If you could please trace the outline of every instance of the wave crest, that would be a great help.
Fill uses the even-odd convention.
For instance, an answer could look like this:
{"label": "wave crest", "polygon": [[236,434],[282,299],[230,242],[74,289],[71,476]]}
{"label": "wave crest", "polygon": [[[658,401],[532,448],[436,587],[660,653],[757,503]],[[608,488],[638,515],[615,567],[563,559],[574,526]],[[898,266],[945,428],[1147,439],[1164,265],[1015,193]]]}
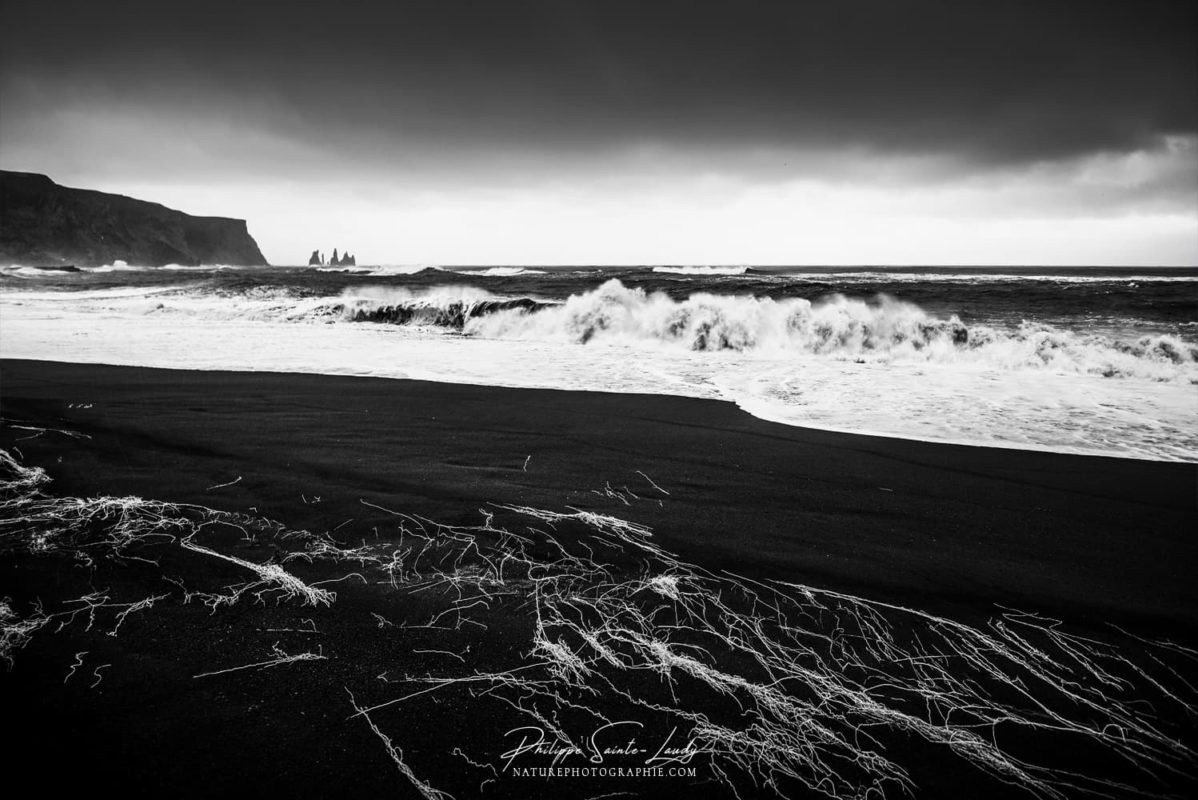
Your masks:
{"label": "wave crest", "polygon": [[1100,336],[1084,336],[1046,325],[1025,323],[1013,331],[964,324],[956,315],[941,320],[915,305],[880,294],[871,302],[835,294],[816,303],[800,298],[782,299],[697,293],[680,300],[610,280],[591,292],[573,295],[563,305],[515,305],[468,316],[463,327],[465,333],[495,338],[571,341],[583,344],[594,341],[628,345],[679,346],[698,351],[756,351],[771,355],[820,355],[851,359],[908,359],[1007,368],[1045,368],[1118,377],[1198,381],[1198,347],[1172,336],[1150,336],[1129,343]]}
{"label": "wave crest", "polygon": [[512,311],[523,313],[532,312],[547,307],[549,303],[526,297],[502,297],[471,286],[441,286],[422,291],[414,291],[402,288],[368,287],[343,294],[342,301],[333,307],[333,311],[354,322],[371,322],[404,325],[425,325],[463,330],[470,319]]}
{"label": "wave crest", "polygon": [[752,270],[746,266],[735,267],[731,266],[726,267],[714,266],[658,266],[653,268],[651,272],[662,274],[672,274],[702,276],[732,276],[745,275]]}
{"label": "wave crest", "polygon": [[513,267],[506,266],[502,267],[492,267],[484,269],[471,268],[469,269],[456,269],[451,271],[456,273],[470,276],[485,277],[511,277],[533,275],[541,275],[546,274],[544,270],[535,269],[523,267]]}

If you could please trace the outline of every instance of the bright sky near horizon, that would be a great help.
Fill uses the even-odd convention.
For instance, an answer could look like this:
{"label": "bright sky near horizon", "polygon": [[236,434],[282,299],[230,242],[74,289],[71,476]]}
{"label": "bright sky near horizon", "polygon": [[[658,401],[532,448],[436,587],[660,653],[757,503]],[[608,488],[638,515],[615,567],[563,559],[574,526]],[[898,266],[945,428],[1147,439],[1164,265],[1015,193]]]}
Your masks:
{"label": "bright sky near horizon", "polygon": [[751,263],[756,264],[1198,264],[1198,45],[1191,2],[900,3],[860,0],[831,4],[767,2],[469,2],[205,4],[177,9],[161,3],[0,2],[0,168],[44,172],[61,184],[124,193],[194,213],[243,217],[272,264],[304,263],[312,250],[350,249],[362,263],[529,264]]}

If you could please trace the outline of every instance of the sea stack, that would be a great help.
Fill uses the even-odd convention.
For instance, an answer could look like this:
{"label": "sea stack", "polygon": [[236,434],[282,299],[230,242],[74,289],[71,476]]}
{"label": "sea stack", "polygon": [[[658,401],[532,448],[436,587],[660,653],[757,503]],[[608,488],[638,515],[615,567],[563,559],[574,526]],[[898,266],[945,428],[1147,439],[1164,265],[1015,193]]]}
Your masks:
{"label": "sea stack", "polygon": [[[334,248],[332,256],[327,263],[330,266],[342,267],[351,266],[356,266],[356,257],[351,254],[347,251],[342,256],[337,248]],[[309,266],[321,266],[325,265],[325,260],[323,254],[318,251],[314,251],[308,262]]]}

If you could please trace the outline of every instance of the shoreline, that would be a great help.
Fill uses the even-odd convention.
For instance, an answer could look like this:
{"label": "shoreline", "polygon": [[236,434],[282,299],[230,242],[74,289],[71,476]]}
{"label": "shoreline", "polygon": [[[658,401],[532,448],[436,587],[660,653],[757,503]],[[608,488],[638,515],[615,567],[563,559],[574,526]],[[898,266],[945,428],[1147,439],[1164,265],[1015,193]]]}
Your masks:
{"label": "shoreline", "polygon": [[[452,520],[471,515],[478,503],[532,499],[548,505],[570,502],[622,507],[591,492],[640,480],[635,492],[648,489],[637,469],[668,489],[670,510],[645,508],[650,524],[678,552],[712,549],[722,558],[785,580],[786,568],[833,576],[841,589],[883,588],[891,584],[878,562],[908,573],[895,581],[899,596],[921,587],[933,599],[938,581],[950,596],[978,580],[974,570],[999,555],[1014,560],[987,582],[1009,601],[1092,596],[1081,608],[1119,612],[1140,606],[1151,615],[1163,612],[1198,629],[1198,586],[1189,588],[1180,569],[1198,563],[1198,542],[1187,532],[1198,516],[1198,464],[946,444],[806,428],[759,419],[727,401],[660,395],[510,388],[401,379],[277,372],[197,371],[1,359],[3,417],[65,422],[111,446],[84,445],[91,465],[47,465],[59,491],[126,494],[129,481],[144,496],[190,503],[215,499],[203,489],[254,467],[259,491],[269,494],[271,481],[298,486],[301,480],[269,462],[303,457],[317,484],[354,461],[371,466],[351,473],[379,497],[388,491],[378,474],[408,467],[399,495]],[[179,464],[197,472],[170,478],[148,471],[123,437],[127,434],[141,446],[150,424],[152,445],[175,451]],[[760,546],[791,550],[785,568],[750,556],[720,539],[735,536],[737,513],[761,536]],[[1059,577],[1077,582],[1081,565],[1094,573],[1089,586],[1056,592]],[[913,548],[897,561],[889,531],[903,533],[902,549]],[[794,551],[813,544],[828,547],[820,556],[796,557]],[[686,519],[692,533],[670,530],[670,513]],[[115,402],[121,407],[103,411],[64,406]],[[715,505],[728,531],[702,518]],[[916,565],[941,579],[915,582]],[[353,483],[341,479],[332,483],[351,496]],[[389,452],[388,435],[403,452]],[[41,442],[23,448],[36,455]]]}
{"label": "shoreline", "polygon": [[[1,446],[49,474],[49,495],[138,497],[276,519],[289,529],[328,535],[344,549],[386,538],[401,513],[466,530],[487,515],[518,507],[611,515],[653,530],[646,542],[713,577],[735,575],[757,587],[778,581],[812,587],[820,597],[857,596],[986,629],[1004,607],[1063,621],[1068,630],[1098,641],[1129,633],[1198,645],[1198,590],[1191,579],[1197,559],[1194,465],[966,447],[825,432],[762,421],[725,402],[662,396],[494,388],[390,379],[278,373],[198,372],[0,359]],[[64,786],[121,786],[135,794],[197,796],[261,785],[307,798],[345,792],[412,792],[344,694],[361,704],[386,703],[420,688],[396,684],[404,677],[502,668],[528,646],[527,605],[512,600],[478,612],[486,630],[419,631],[400,627],[437,611],[430,589],[400,594],[349,577],[367,567],[282,560],[301,540],[209,530],[204,546],[251,563],[281,563],[302,580],[338,592],[332,609],[307,608],[294,601],[242,602],[218,610],[179,602],[167,578],[214,589],[242,579],[235,568],[168,547],[153,551],[155,566],[132,560],[90,574],[63,557],[3,553],[0,577],[17,610],[103,589],[115,602],[164,595],[153,609],[121,618],[119,637],[108,634],[113,613],[101,608],[95,630],[75,619],[65,631],[40,630],[14,657],[14,667],[0,683],[15,723],[31,731],[13,755],[39,764],[48,736],[78,755],[81,770],[50,779]],[[441,692],[374,716],[431,786],[453,785],[465,766],[449,751],[459,746],[497,767],[501,743],[487,726],[514,727],[480,696]],[[904,755],[920,797],[1007,797],[1010,787],[915,741],[885,738],[890,754]],[[627,783],[523,782],[504,774],[485,796],[586,796],[631,788]],[[270,657],[272,647],[325,659],[220,675]],[[610,569],[644,580],[650,556],[602,558]],[[1065,747],[1062,764],[1102,764]],[[721,704],[709,699],[694,707],[715,715]],[[75,659],[84,662],[85,682],[70,674]],[[660,792],[687,786],[665,778]],[[715,654],[728,670],[737,659]]]}
{"label": "shoreline", "polygon": [[[269,272],[246,277],[256,288],[241,287],[225,298],[225,280],[211,274],[198,282],[172,273],[82,281],[96,291],[36,293],[25,303],[14,289],[0,299],[7,318],[5,356],[178,369],[259,370],[430,380],[496,386],[671,394],[731,400],[768,421],[834,431],[942,443],[1194,463],[1198,458],[1193,418],[1194,351],[1175,316],[1187,285],[1162,283],[1160,320],[1130,288],[1118,296],[1140,309],[1116,328],[1070,316],[1044,326],[1022,324],[1011,299],[985,307],[990,290],[975,287],[959,292],[943,285],[915,284],[908,298],[901,284],[861,288],[785,289],[767,283],[739,289],[706,279],[665,282],[652,275],[595,285],[603,275],[477,279],[465,275],[388,280]],[[1106,291],[1101,283],[1079,299],[1055,286],[1034,288],[1021,281],[1015,291],[1038,308],[1046,303],[1066,314]],[[796,300],[811,294],[811,320],[833,318],[815,339],[773,330],[787,318],[786,327],[810,316],[770,299]],[[697,321],[681,332],[659,327],[664,311],[694,321],[711,312],[720,321],[709,335]],[[744,353],[706,350],[716,334],[736,345],[742,329],[756,331]],[[625,321],[577,346],[613,302]],[[860,314],[880,337],[853,357]],[[530,317],[502,305],[531,298],[547,305]],[[969,347],[945,339],[947,327],[961,324],[972,337]],[[876,291],[904,298],[894,308],[867,299]],[[652,299],[663,291],[674,305],[659,308]],[[128,293],[131,285],[141,288],[122,299],[107,299],[108,291]],[[923,315],[934,321],[933,328],[920,328]],[[52,289],[64,281],[36,281]],[[476,307],[470,297],[490,298]]]}

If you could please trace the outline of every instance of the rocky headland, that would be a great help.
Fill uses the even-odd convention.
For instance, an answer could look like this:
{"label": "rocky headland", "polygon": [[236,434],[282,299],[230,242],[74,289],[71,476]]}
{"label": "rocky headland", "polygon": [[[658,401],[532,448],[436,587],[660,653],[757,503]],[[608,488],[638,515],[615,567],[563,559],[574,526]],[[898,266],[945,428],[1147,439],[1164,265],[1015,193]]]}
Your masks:
{"label": "rocky headland", "polygon": [[99,266],[120,261],[139,266],[160,266],[171,264],[194,266],[213,264],[249,266],[268,265],[244,220],[219,217],[198,217],[154,203],[102,192],[61,186],[45,175],[0,170],[0,263],[33,266]]}

